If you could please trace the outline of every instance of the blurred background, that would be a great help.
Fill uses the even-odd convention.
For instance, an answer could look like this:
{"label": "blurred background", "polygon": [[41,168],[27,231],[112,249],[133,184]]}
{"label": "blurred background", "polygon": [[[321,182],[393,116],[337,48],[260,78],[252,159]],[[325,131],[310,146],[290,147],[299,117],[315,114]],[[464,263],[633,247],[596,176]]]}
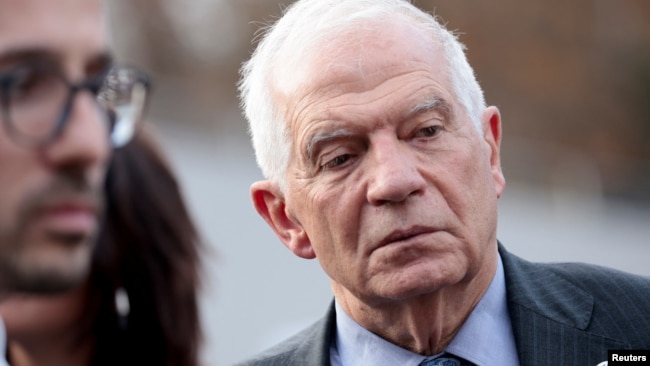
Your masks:
{"label": "blurred background", "polygon": [[[643,0],[611,0],[537,1],[496,0],[491,2],[419,1],[415,4],[438,15],[450,29],[458,31],[489,103],[500,107],[503,119],[502,161],[508,185],[500,204],[499,239],[513,252],[534,261],[585,261],[650,276],[650,2]],[[255,213],[247,193],[251,182],[261,179],[247,136],[236,93],[239,66],[251,53],[256,30],[276,19],[291,1],[265,0],[114,0],[110,2],[115,43],[120,58],[148,69],[155,78],[155,96],[149,112],[182,183],[192,211],[210,248],[204,256],[202,314],[206,332],[202,359],[206,365],[229,365],[273,344],[322,316],[331,300],[329,284],[316,261],[306,261],[293,256]]]}

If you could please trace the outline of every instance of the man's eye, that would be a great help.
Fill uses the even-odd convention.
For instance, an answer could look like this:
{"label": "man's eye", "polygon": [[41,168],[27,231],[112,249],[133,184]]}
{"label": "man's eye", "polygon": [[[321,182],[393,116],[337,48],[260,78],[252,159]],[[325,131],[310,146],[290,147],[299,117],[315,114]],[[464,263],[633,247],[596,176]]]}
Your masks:
{"label": "man's eye", "polygon": [[346,163],[351,158],[351,154],[341,154],[343,155],[339,155],[328,161],[323,165],[323,168],[327,170],[328,169],[332,169],[340,166]]}
{"label": "man's eye", "polygon": [[33,89],[35,85],[37,85],[41,77],[40,73],[34,71],[29,69],[18,69],[12,76],[10,85],[12,92],[19,95],[27,93],[31,89]]}
{"label": "man's eye", "polygon": [[421,129],[417,131],[416,136],[417,137],[430,137],[434,136],[439,133],[442,127],[439,125],[435,125],[433,126],[429,126]]}
{"label": "man's eye", "polygon": [[30,100],[51,95],[61,87],[62,82],[53,74],[41,69],[22,68],[17,70],[11,75],[10,84],[10,97],[13,102],[29,99]]}

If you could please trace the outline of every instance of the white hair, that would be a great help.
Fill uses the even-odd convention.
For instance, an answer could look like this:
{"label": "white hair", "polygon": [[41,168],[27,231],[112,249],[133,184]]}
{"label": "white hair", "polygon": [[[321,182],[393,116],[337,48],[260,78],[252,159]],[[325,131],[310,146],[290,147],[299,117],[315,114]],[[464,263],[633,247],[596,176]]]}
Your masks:
{"label": "white hair", "polygon": [[481,131],[481,115],[486,107],[482,90],[464,53],[464,45],[433,16],[419,9],[406,0],[298,0],[286,9],[283,16],[273,25],[262,30],[260,42],[249,60],[242,65],[239,86],[241,105],[247,119],[257,162],[265,178],[278,183],[283,192],[286,187],[286,171],[288,167],[293,142],[289,136],[288,125],[279,109],[279,105],[273,98],[274,73],[279,65],[297,61],[308,52],[318,52],[318,41],[326,37],[330,38],[352,30],[362,25],[374,24],[380,25],[391,19],[405,19],[432,34],[432,41],[440,44],[447,62],[453,91],[477,130]]}

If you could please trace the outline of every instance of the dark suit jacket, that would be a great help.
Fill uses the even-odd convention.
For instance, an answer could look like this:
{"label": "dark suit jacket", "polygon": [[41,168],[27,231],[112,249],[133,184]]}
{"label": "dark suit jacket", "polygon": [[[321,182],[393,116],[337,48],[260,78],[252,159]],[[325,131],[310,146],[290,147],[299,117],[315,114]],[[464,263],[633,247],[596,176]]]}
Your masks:
{"label": "dark suit jacket", "polygon": [[[499,249],[504,267],[508,305],[521,366],[560,365],[595,365],[606,360],[608,349],[650,349],[650,278],[633,275],[597,266],[584,264],[542,264],[528,262],[509,253],[501,245]],[[332,305],[327,315],[321,320],[289,339],[241,365],[298,366],[330,366],[329,347],[335,336],[335,313]]]}

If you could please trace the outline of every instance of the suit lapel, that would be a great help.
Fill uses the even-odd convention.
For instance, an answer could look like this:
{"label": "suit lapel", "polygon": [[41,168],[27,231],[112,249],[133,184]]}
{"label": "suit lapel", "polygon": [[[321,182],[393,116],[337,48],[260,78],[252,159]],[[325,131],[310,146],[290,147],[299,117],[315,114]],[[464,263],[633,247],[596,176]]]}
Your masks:
{"label": "suit lapel", "polygon": [[522,366],[535,365],[590,365],[594,366],[607,359],[607,349],[622,349],[627,348],[625,343],[620,342],[590,333],[573,327],[565,323],[560,323],[543,315],[536,313],[525,307],[514,304],[510,311],[512,319],[513,329],[517,345],[519,361]]}
{"label": "suit lapel", "polygon": [[625,343],[588,332],[588,327],[592,319],[594,300],[590,294],[542,266],[525,261],[508,253],[500,244],[499,249],[502,259],[506,276],[506,286],[509,310],[521,365],[595,365],[607,359],[606,350],[625,348]]}

